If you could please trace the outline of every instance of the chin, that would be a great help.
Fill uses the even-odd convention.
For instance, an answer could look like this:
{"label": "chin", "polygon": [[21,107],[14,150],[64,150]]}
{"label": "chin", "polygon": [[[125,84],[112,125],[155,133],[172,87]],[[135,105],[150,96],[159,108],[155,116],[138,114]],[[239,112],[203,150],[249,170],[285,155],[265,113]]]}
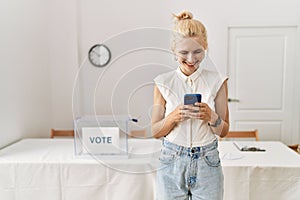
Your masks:
{"label": "chin", "polygon": [[194,68],[188,67],[190,68],[186,68],[187,70],[193,72],[197,71],[199,67],[192,67]]}

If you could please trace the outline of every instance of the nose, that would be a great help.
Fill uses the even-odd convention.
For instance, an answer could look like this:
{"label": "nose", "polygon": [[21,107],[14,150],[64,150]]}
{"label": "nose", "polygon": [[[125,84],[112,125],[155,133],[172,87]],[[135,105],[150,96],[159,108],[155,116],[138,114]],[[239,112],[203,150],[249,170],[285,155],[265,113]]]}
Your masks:
{"label": "nose", "polygon": [[187,62],[191,64],[194,64],[195,60],[195,56],[191,53],[190,52],[187,56]]}

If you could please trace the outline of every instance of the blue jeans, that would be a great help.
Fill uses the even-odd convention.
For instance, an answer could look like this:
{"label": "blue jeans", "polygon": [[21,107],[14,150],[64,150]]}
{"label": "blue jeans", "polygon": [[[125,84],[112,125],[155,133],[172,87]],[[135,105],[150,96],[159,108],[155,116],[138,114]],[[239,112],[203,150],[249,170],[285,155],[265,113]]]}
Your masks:
{"label": "blue jeans", "polygon": [[157,172],[157,200],[186,200],[190,199],[195,200],[219,200],[223,199],[223,182],[224,180],[218,150],[218,141],[216,140],[209,144],[204,146],[189,148],[177,145],[163,139],[163,145],[160,156],[160,167]]}

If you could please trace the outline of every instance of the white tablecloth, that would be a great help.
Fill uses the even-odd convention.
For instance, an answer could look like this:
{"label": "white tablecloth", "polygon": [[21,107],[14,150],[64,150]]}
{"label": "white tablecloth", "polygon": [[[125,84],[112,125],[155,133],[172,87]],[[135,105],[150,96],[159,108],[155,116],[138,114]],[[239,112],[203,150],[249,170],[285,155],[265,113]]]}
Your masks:
{"label": "white tablecloth", "polygon": [[[129,145],[131,152],[129,158],[101,159],[92,159],[74,157],[73,140],[63,139],[25,139],[0,151],[0,200],[33,200],[37,199],[50,200],[77,200],[99,199],[110,200],[128,199],[151,200],[155,199],[155,171],[158,165],[158,158],[161,141],[153,139],[144,140],[136,139],[129,139]],[[289,149],[283,144],[279,142],[260,142],[251,144],[266,149],[266,152],[239,152],[232,142],[221,141],[219,147],[225,181],[225,195],[224,199],[233,200],[282,199],[298,199],[300,195],[300,156]]]}
{"label": "white tablecloth", "polygon": [[241,152],[234,146],[232,142],[224,142],[219,143],[220,156],[222,161],[225,185],[224,199],[229,200],[293,200],[300,199],[300,156],[285,145],[279,142],[243,142],[245,145],[259,147],[266,150],[265,152]]}

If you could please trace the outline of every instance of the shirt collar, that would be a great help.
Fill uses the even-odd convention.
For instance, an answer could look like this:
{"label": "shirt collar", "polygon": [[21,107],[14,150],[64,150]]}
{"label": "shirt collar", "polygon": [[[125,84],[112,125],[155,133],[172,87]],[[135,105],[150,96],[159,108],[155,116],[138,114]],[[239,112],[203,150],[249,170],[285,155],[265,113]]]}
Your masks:
{"label": "shirt collar", "polygon": [[185,82],[187,82],[188,79],[192,80],[194,83],[196,80],[200,75],[202,71],[202,68],[200,67],[192,74],[190,76],[186,76],[181,70],[179,66],[176,71],[177,71],[178,76]]}

